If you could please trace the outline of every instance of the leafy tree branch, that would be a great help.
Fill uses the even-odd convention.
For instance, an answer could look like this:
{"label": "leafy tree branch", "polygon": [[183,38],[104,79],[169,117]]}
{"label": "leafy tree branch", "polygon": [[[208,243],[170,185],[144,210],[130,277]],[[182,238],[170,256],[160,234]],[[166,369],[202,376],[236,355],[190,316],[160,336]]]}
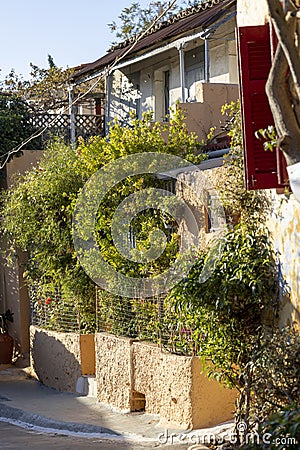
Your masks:
{"label": "leafy tree branch", "polygon": [[[125,41],[146,30],[151,24],[155,18],[161,15],[163,11],[167,8],[170,2],[168,1],[150,1],[146,7],[142,7],[139,3],[135,2],[123,9],[118,17],[119,20],[111,22],[108,26],[110,30],[116,37],[118,41],[113,43],[114,46],[119,42]],[[175,5],[161,18],[161,22],[167,21],[178,12],[189,7],[198,5],[201,1],[195,0],[179,0],[179,5]]]}

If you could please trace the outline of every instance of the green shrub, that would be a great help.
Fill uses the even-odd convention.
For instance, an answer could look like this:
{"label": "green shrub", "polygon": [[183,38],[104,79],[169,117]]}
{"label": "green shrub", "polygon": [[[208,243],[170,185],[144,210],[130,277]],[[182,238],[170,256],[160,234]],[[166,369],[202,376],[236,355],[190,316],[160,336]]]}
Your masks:
{"label": "green shrub", "polygon": [[300,409],[299,404],[293,403],[283,409],[279,412],[273,414],[264,422],[260,425],[256,436],[260,437],[252,440],[253,442],[245,446],[245,450],[298,450],[300,445]]}
{"label": "green shrub", "polygon": [[[23,175],[17,177],[12,187],[2,192],[1,207],[2,220],[0,226],[1,233],[7,243],[10,260],[15,258],[19,249],[27,253],[28,257],[25,273],[26,280],[31,285],[38,283],[43,290],[58,289],[66,304],[75,304],[80,316],[80,328],[85,331],[95,329],[95,284],[81,268],[76,258],[72,236],[72,217],[78,194],[88,179],[102,166],[120,157],[145,151],[176,154],[200,162],[204,155],[195,157],[195,152],[200,148],[195,134],[189,133],[184,123],[183,112],[177,111],[168,126],[150,123],[151,115],[145,115],[141,121],[133,118],[128,127],[123,127],[117,122],[111,126],[108,138],[94,137],[86,142],[81,140],[76,150],[57,139],[51,144],[37,166]],[[112,217],[117,205],[135,190],[159,184],[152,176],[137,176],[118,184],[104,200],[99,209],[96,227],[98,244],[105,258],[117,269],[130,276],[151,276],[163,270],[177,253],[177,241],[170,231],[165,254],[153,264],[143,265],[128,261],[114,248],[111,232]],[[163,226],[164,220],[161,213],[153,210],[140,215],[135,223],[138,245],[148,246],[149,228]],[[164,141],[163,132],[168,131],[168,143]],[[52,319],[51,326],[55,326]]]}

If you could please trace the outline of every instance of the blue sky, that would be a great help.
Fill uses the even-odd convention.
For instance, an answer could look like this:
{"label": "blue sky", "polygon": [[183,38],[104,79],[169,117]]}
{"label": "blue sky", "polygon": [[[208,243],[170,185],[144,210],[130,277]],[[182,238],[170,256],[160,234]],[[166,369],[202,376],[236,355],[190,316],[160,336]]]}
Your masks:
{"label": "blue sky", "polygon": [[[40,67],[47,67],[47,57],[49,53],[59,67],[70,67],[93,61],[104,54],[114,39],[113,35],[108,28],[107,24],[117,19],[122,9],[130,5],[134,0],[86,0],[82,1],[66,0],[10,0],[1,2],[0,55],[0,79],[4,78],[13,67],[17,73],[23,75],[25,79],[28,78],[30,62]],[[140,4],[144,6],[148,4],[149,0],[141,0]]]}

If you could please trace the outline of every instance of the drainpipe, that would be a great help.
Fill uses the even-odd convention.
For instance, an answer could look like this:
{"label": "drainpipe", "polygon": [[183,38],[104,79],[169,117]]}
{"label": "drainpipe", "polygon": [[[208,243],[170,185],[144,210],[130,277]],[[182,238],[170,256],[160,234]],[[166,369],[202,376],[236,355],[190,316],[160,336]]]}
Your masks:
{"label": "drainpipe", "polygon": [[111,120],[110,116],[111,100],[111,80],[112,72],[108,72],[106,79],[106,104],[105,124],[105,135],[108,135],[109,131],[109,124]]}
{"label": "drainpipe", "polygon": [[69,102],[69,106],[70,124],[70,138],[72,146],[74,146],[76,142],[75,122],[75,118],[73,100],[73,91],[74,87],[72,84],[68,89]]}
{"label": "drainpipe", "polygon": [[209,42],[208,37],[205,37],[204,43],[205,47],[205,82],[208,83],[210,82],[210,63],[209,46]]}
{"label": "drainpipe", "polygon": [[184,44],[179,44],[178,46],[180,65],[180,75],[181,95],[181,99],[182,103],[185,103],[185,84],[185,72],[184,57],[184,53],[183,48],[184,50]]}

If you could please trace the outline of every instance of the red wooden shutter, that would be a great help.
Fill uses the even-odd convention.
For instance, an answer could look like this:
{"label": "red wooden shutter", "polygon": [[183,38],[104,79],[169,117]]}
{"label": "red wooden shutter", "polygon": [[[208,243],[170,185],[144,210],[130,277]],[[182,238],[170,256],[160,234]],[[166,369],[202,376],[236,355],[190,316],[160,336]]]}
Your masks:
{"label": "red wooden shutter", "polygon": [[270,29],[268,24],[261,26],[256,26],[242,27],[238,29],[239,62],[242,115],[246,184],[248,190],[258,189],[281,188],[285,185],[281,177],[284,170],[285,160],[280,150],[280,174],[278,171],[277,151],[264,150],[263,141],[256,138],[255,133],[257,130],[266,128],[274,123],[267,96],[265,92],[265,86],[271,66],[271,56]]}

